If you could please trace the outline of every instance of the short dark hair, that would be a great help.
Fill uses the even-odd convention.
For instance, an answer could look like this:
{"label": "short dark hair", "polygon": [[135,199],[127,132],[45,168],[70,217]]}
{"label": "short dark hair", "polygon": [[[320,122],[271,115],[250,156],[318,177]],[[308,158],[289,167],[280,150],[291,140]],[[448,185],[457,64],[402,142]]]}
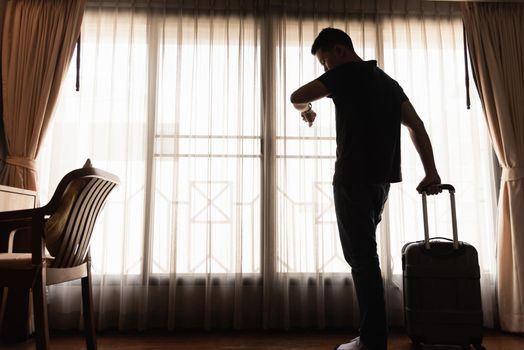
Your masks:
{"label": "short dark hair", "polygon": [[319,49],[326,51],[331,50],[335,45],[340,44],[345,46],[354,51],[353,44],[351,39],[348,34],[343,31],[339,29],[328,27],[330,28],[324,28],[318,35],[314,41],[311,50],[311,52],[314,56]]}

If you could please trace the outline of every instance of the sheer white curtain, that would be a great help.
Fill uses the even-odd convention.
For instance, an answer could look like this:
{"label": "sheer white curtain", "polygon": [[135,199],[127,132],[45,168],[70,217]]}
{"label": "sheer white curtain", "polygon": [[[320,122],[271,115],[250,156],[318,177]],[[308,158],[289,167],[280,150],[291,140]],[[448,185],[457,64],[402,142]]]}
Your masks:
{"label": "sheer white curtain", "polygon": [[[460,13],[454,8],[418,8],[398,1],[355,11],[349,6],[336,8],[337,2],[331,2],[322,7],[317,2],[312,15],[305,9],[283,6],[273,21],[276,65],[276,182],[275,186],[277,212],[274,248],[276,252],[274,321],[277,326],[357,326],[358,312],[350,275],[340,247],[334,211],[331,185],[335,150],[335,121],[333,103],[327,98],[313,104],[318,114],[314,126],[309,129],[288,101],[291,93],[298,87],[322,74],[322,68],[310,51],[312,42],[321,29],[329,26],[343,29],[352,37],[356,51],[366,60],[376,59],[379,66],[400,83],[423,119],[433,144],[437,165],[443,180],[453,184],[457,191],[459,238],[474,245],[479,251],[482,278],[483,306],[486,326],[493,326],[495,314],[495,280],[494,191],[491,160],[492,154],[478,99],[474,99],[471,111],[467,110],[464,83],[463,33]],[[378,233],[380,255],[386,290],[390,325],[402,325],[403,319],[401,250],[405,243],[423,239],[421,199],[415,189],[424,175],[422,165],[406,131],[402,132],[402,165],[404,182],[393,185]],[[430,210],[430,235],[452,238],[449,197],[439,196]]]}
{"label": "sheer white curtain", "polygon": [[[97,228],[92,246],[96,309],[99,327],[127,329],[197,327],[217,328],[224,327],[356,327],[358,313],[349,270],[342,256],[334,214],[331,184],[335,144],[334,109],[327,98],[314,104],[319,117],[310,129],[288,103],[290,92],[323,72],[309,50],[317,32],[328,25],[344,29],[352,36],[357,52],[366,59],[378,59],[379,66],[399,81],[427,124],[442,177],[456,186],[460,238],[474,244],[480,251],[486,325],[492,325],[494,280],[493,199],[490,164],[491,154],[478,102],[467,112],[463,84],[462,29],[459,15],[452,12],[422,14],[386,6],[385,11],[358,8],[363,2],[306,2],[318,8],[312,12],[285,7],[292,1],[268,8],[268,2],[242,2],[240,6],[213,6],[213,2],[200,1],[193,8],[183,7],[184,2],[118,2],[89,3],[84,19],[80,92],[74,92],[74,67],[70,70],[40,160],[40,197],[45,204],[62,175],[90,157],[96,166],[115,172],[122,178],[122,186],[112,195]],[[423,171],[408,136],[403,134],[403,184],[393,185],[379,235],[391,325],[402,324],[400,249],[404,243],[422,238],[419,198],[414,189]],[[79,284],[50,287],[50,318],[52,327],[67,328],[80,326]],[[432,211],[434,234],[450,236],[447,201],[443,196]]]}
{"label": "sheer white curtain", "polygon": [[[191,327],[228,326],[245,323],[241,314],[233,311],[251,303],[249,287],[243,288],[244,276],[259,282],[261,258],[261,199],[260,34],[257,18],[238,9],[227,14],[222,11],[149,6],[132,8],[123,3],[117,8],[101,5],[87,8],[82,30],[81,89],[79,93],[65,87],[56,114],[57,119],[48,138],[46,153],[40,160],[41,170],[42,198],[49,198],[57,182],[65,172],[80,165],[82,158],[91,157],[94,165],[118,173],[123,183],[112,197],[98,226],[92,246],[96,311],[100,328]],[[77,285],[51,288],[51,322],[59,328],[78,323],[78,305],[69,302],[79,290]]]}
{"label": "sheer white curtain", "polygon": [[[423,120],[432,140],[437,166],[443,181],[453,184],[456,189],[458,228],[459,239],[474,245],[478,249],[480,264],[485,326],[493,326],[496,313],[495,293],[496,271],[495,207],[496,201],[492,161],[492,150],[483,120],[482,107],[477,95],[473,93],[471,109],[467,111],[464,83],[464,68],[462,20],[456,16],[439,16],[432,18],[410,18],[396,16],[382,20],[383,52],[383,66],[386,72],[398,79]],[[388,259],[382,254],[382,262],[387,266],[390,300],[395,303],[401,299],[398,287],[402,285],[400,273],[402,269],[400,253],[403,243],[423,239],[423,229],[420,197],[414,189],[423,176],[423,169],[406,130],[402,132],[402,158],[403,184],[393,186],[389,200],[387,221],[382,226],[382,252],[389,250]],[[430,215],[430,235],[452,238],[449,198],[447,194],[432,199],[433,205]]]}

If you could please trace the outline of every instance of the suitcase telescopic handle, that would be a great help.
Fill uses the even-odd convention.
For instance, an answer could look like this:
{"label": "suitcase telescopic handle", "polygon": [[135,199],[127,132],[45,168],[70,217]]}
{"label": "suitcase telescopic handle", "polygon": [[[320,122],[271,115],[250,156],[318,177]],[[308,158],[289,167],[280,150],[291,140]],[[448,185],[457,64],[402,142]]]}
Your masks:
{"label": "suitcase telescopic handle", "polygon": [[[456,210],[455,199],[455,190],[453,186],[449,184],[442,184],[438,186],[442,189],[449,191],[450,195],[451,207],[452,220],[453,240],[453,248],[458,250],[459,246],[457,228]],[[424,225],[425,243],[426,249],[430,249],[429,230],[428,225],[427,202],[427,195],[423,190],[422,194],[423,214]]]}

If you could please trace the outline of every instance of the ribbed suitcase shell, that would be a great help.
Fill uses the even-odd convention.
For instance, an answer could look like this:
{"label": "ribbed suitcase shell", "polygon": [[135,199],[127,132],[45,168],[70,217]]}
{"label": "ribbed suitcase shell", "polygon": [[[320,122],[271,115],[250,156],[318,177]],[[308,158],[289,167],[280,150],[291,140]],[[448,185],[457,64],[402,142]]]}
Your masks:
{"label": "ribbed suitcase shell", "polygon": [[[426,344],[433,344],[460,345],[466,347],[472,344],[478,349],[482,349],[483,316],[482,309],[480,281],[480,273],[477,250],[469,244],[459,241],[458,249],[454,249],[453,241],[443,238],[434,238],[429,240],[430,244],[429,250],[424,240],[405,244],[402,250],[405,322],[407,333],[415,345]],[[451,210],[455,210],[453,201]]]}

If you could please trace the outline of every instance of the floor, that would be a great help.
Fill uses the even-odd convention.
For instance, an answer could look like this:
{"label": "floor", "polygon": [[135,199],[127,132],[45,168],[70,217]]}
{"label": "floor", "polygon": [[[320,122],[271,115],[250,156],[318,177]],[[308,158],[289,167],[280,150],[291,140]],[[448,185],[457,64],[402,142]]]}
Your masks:
{"label": "floor", "polygon": [[[331,350],[335,344],[344,342],[351,338],[342,332],[328,331],[291,331],[287,332],[279,331],[252,331],[246,332],[229,331],[225,332],[193,332],[164,334],[160,333],[125,334],[115,333],[99,333],[98,344],[98,350],[161,350],[165,349],[190,350]],[[487,350],[524,350],[524,335],[514,335],[486,329],[484,344]],[[51,333],[51,350],[58,350],[85,349],[84,337],[80,333],[67,334],[59,334]],[[393,331],[390,336],[388,350],[413,350],[408,337],[401,331]],[[24,343],[12,345],[0,344],[0,350],[34,350],[35,346],[33,340]],[[461,349],[456,347],[432,346],[426,350],[442,350]]]}

